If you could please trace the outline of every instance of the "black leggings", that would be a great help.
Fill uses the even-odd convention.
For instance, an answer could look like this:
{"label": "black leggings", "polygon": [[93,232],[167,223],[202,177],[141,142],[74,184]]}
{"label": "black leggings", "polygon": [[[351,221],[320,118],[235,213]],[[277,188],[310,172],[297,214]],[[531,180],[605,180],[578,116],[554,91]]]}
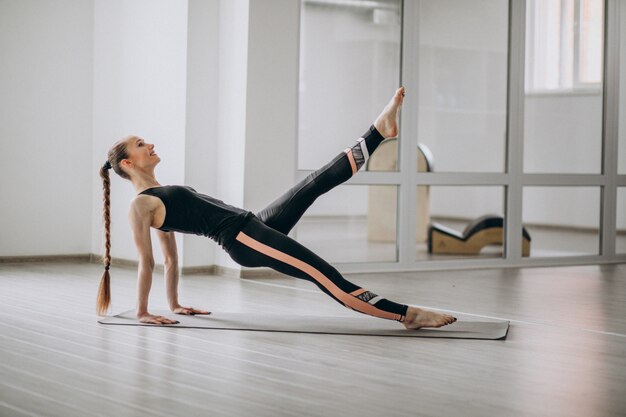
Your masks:
{"label": "black leggings", "polygon": [[408,306],[390,301],[360,287],[347,280],[333,267],[317,255],[287,235],[311,204],[320,196],[348,179],[355,174],[384,139],[372,125],[353,147],[347,149],[321,168],[312,173],[253,217],[245,224],[228,250],[230,257],[242,266],[251,267],[269,267],[285,274],[313,282],[323,291],[345,306],[359,312],[382,318],[401,321],[405,318]]}

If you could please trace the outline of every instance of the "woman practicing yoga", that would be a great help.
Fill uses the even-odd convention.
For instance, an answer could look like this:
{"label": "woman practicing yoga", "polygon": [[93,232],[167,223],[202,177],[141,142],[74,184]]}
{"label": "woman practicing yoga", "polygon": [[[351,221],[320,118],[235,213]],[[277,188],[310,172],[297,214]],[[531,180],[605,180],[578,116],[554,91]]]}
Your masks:
{"label": "woman practicing yoga", "polygon": [[178,258],[174,232],[190,233],[204,235],[217,241],[237,263],[247,267],[270,267],[282,273],[313,282],[324,292],[346,307],[368,315],[401,322],[408,329],[427,327],[441,327],[457,320],[453,317],[393,302],[349,282],[334,268],[318,256],[287,235],[311,204],[320,196],[353,176],[384,139],[398,136],[398,115],[404,96],[404,87],[398,89],[390,101],[369,129],[355,144],[338,155],[323,167],[312,173],[264,209],[255,214],[200,193],[188,186],[160,185],[153,172],[160,159],[154,151],[154,146],[135,136],[128,137],[116,143],[108,152],[108,159],[99,172],[103,180],[104,199],[105,249],[103,260],[105,267],[97,296],[97,311],[100,316],[106,314],[110,303],[110,186],[109,169],[113,169],[120,176],[131,181],[138,194],[130,203],[129,220],[139,257],[138,280],[137,318],[141,323],[174,324],[179,323],[167,317],[152,315],[148,312],[148,299],[154,266],[150,228],[156,228],[164,256],[166,289],[171,312],[178,314],[210,314],[205,311],[180,305],[178,301]]}

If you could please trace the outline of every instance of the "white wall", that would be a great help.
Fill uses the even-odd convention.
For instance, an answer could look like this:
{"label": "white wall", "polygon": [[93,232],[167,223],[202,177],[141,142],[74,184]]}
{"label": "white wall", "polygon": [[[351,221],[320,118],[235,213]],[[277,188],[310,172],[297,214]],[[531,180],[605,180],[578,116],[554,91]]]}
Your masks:
{"label": "white wall", "polygon": [[525,104],[524,139],[524,171],[528,173],[550,173],[599,174],[601,170],[602,146],[602,118],[603,96],[601,91],[582,94],[531,94],[526,96]]}
{"label": "white wall", "polygon": [[297,36],[284,36],[288,33],[297,34],[299,25],[299,2],[291,0],[274,0],[270,2],[250,2],[248,55],[245,171],[245,196],[244,204],[247,209],[257,212],[295,184],[295,155],[297,134],[298,82],[298,60],[299,40]]}
{"label": "white wall", "polygon": [[[421,0],[419,12],[419,50],[419,88],[418,141],[429,147],[434,157],[434,168],[436,172],[503,172],[505,163],[508,33],[508,3],[497,0],[475,0],[464,2],[452,0]],[[434,213],[440,208],[432,207]],[[404,113],[403,118],[412,117]]]}
{"label": "white wall", "polygon": [[93,2],[80,0],[37,1],[29,0],[0,0],[0,116],[0,256],[75,254],[88,253],[91,236],[92,179],[91,143],[92,123],[92,78]]}
{"label": "white wall", "polygon": [[[189,0],[188,9],[187,74],[187,101],[186,105],[187,115],[185,153],[185,183],[206,194],[214,195],[217,187],[216,157],[217,143],[218,83],[219,8],[220,0]],[[216,244],[204,237],[193,235],[179,235],[179,241],[183,240],[183,249],[182,264],[186,267],[211,265],[215,263]]]}
{"label": "white wall", "polygon": [[599,187],[525,187],[523,195],[523,219],[525,223],[549,225],[561,225],[597,229],[600,225],[600,201],[601,195]]}
{"label": "white wall", "polygon": [[[245,136],[246,104],[246,91],[248,48],[248,23],[249,5],[247,0],[220,0],[219,12],[218,71],[219,71],[217,141],[216,156],[217,160],[215,168],[217,185],[215,197],[235,206],[243,207],[244,199]],[[216,264],[236,269],[241,268],[222,250],[216,252]]]}
{"label": "white wall", "polygon": [[[92,228],[93,236],[91,252],[101,254],[103,245],[103,227],[101,219],[102,184],[97,171],[106,159],[108,149],[116,140],[129,135],[137,135],[154,144],[162,160],[155,172],[160,184],[179,184],[185,181],[186,72],[187,31],[187,1],[151,0],[95,0],[94,44],[93,121],[93,164],[91,168],[94,206],[92,214]],[[112,256],[127,259],[138,259],[128,223],[127,214],[130,201],[137,193],[130,182],[122,179],[111,171]],[[155,252],[155,260],[162,263],[162,255],[157,248]],[[157,237],[153,232],[153,247],[158,248]]]}

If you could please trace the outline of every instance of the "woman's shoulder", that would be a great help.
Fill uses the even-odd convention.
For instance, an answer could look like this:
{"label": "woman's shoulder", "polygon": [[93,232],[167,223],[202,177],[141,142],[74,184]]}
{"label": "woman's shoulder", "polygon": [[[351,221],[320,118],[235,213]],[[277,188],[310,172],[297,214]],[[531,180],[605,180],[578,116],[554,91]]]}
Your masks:
{"label": "woman's shoulder", "polygon": [[180,193],[189,193],[187,192],[198,193],[195,189],[189,186],[183,185],[165,185],[161,186],[149,188],[138,194],[131,200],[131,208],[142,211],[142,209],[150,211],[154,210],[154,208],[161,205],[165,202],[164,200],[176,199],[180,197]]}
{"label": "woman's shoulder", "polygon": [[131,200],[129,210],[135,212],[139,214],[143,214],[153,212],[155,207],[160,204],[160,199],[154,196],[146,194],[138,194]]}

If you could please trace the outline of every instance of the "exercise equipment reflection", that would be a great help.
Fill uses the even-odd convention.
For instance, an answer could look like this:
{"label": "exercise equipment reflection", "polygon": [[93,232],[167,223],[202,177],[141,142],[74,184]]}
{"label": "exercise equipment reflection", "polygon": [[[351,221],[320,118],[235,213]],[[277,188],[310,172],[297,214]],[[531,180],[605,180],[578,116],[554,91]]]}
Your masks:
{"label": "exercise equipment reflection", "polygon": [[[396,242],[396,237],[397,187],[392,185],[382,186],[376,185],[369,187],[368,204],[368,240],[380,242]],[[397,172],[398,146],[397,138],[388,138],[381,143],[374,154],[368,159],[366,166],[367,171]],[[428,225],[430,220],[429,207],[429,185],[419,185],[417,189],[417,211],[416,238],[418,243],[425,243],[427,239]],[[418,143],[417,148],[417,172],[433,172],[433,155],[426,145]]]}
{"label": "exercise equipment reflection", "polygon": [[[493,215],[486,215],[478,218],[469,224],[462,233],[437,223],[432,223],[429,228],[428,235],[428,250],[430,254],[463,254],[476,255],[480,253],[481,249],[488,245],[502,245],[504,240],[503,227],[504,221],[501,216]],[[530,246],[531,238],[525,227],[522,228],[522,255],[526,258],[530,253]]]}

